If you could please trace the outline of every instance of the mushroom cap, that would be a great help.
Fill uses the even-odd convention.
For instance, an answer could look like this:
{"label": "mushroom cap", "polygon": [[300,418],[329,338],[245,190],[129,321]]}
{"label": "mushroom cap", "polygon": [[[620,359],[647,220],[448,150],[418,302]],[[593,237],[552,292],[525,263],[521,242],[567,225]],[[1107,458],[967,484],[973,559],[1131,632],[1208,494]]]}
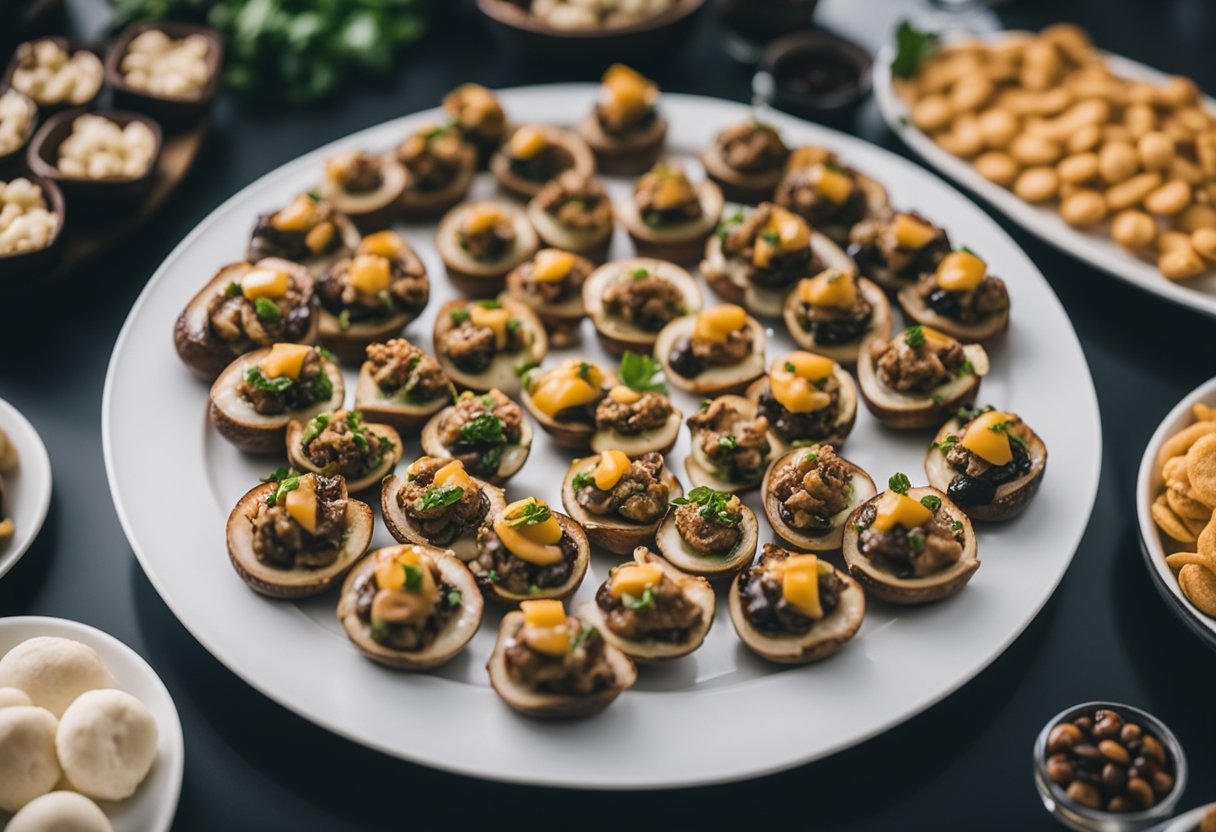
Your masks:
{"label": "mushroom cap", "polygon": [[914,284],[905,286],[898,291],[897,300],[906,317],[916,323],[933,328],[964,343],[976,343],[990,340],[1001,334],[1008,328],[1009,316],[1009,306],[997,313],[993,313],[973,323],[964,323],[943,315],[926,305]]}
{"label": "mushroom cap", "polygon": [[[832,433],[824,437],[795,437],[791,440],[787,440],[774,430],[770,430],[770,434],[776,438],[775,447],[782,449],[788,448],[794,442],[810,439],[819,444],[831,444],[837,447],[842,446],[851,432],[856,420],[858,394],[857,387],[850,373],[838,364],[834,369],[833,374],[839,385],[838,407],[839,411],[837,418],[833,425]],[[759,398],[768,382],[768,378],[766,374],[747,389],[747,397],[758,404]]]}
{"label": "mushroom cap", "polygon": [[322,197],[333,205],[336,210],[367,230],[387,225],[400,210],[399,202],[409,183],[409,175],[405,167],[390,153],[382,153],[374,157],[380,168],[382,182],[375,188],[368,191],[354,192],[347,190],[328,176],[322,177],[318,189]]}
{"label": "mushroom cap", "polygon": [[516,368],[527,359],[540,363],[548,352],[548,340],[544,326],[530,307],[512,298],[504,296],[497,301],[510,312],[511,317],[519,320],[522,328],[532,333],[532,344],[527,350],[512,353],[496,352],[487,368],[479,373],[470,373],[459,368],[438,346],[446,333],[455,327],[451,315],[453,309],[466,307],[475,301],[456,299],[448,302],[440,309],[435,320],[433,337],[436,357],[442,368],[457,385],[481,393],[495,388],[510,396],[517,396],[520,390],[520,378]]}
{"label": "mushroom cap", "polygon": [[913,395],[898,392],[887,387],[879,378],[870,354],[871,340],[867,340],[860,348],[856,372],[861,395],[868,409],[883,423],[890,427],[900,429],[920,429],[942,424],[961,407],[970,406],[975,402],[982,378],[989,370],[988,356],[983,347],[977,344],[964,345],[963,350],[975,371],[954,378],[927,394]]}
{"label": "mushroom cap", "polygon": [[400,195],[399,209],[402,216],[411,219],[427,219],[441,215],[464,198],[470,187],[477,169],[477,153],[472,145],[465,143],[461,147],[459,168],[450,182],[439,188],[427,191],[416,189],[411,181]]}
{"label": "mushroom cap", "polygon": [[598,268],[588,276],[583,285],[584,306],[595,327],[606,350],[617,356],[628,350],[650,354],[659,334],[643,329],[607,313],[604,306],[603,296],[611,283],[623,275],[638,269],[643,269],[674,284],[682,294],[686,313],[698,313],[703,306],[702,294],[699,285],[689,272],[672,262],[643,257],[613,261]]}
{"label": "mushroom cap", "polygon": [[399,431],[409,434],[414,432],[436,413],[451,403],[451,397],[448,391],[428,402],[420,403],[412,403],[385,396],[373,378],[372,364],[369,360],[362,364],[356,384],[354,408],[363,413],[366,418],[374,419],[378,422],[391,425]]}
{"label": "mushroom cap", "polygon": [[[392,537],[401,543],[412,543],[430,547],[435,547],[419,526],[403,511],[397,496],[405,482],[404,476],[395,475],[384,478],[381,489],[381,509],[385,525]],[[444,547],[454,553],[463,563],[475,559],[479,553],[477,539],[477,525],[471,527]],[[485,496],[488,502],[487,517],[506,506],[503,489],[473,477],[474,481]]]}
{"label": "mushroom cap", "polygon": [[692,250],[699,253],[703,244],[715,231],[720,221],[724,206],[724,197],[718,185],[705,178],[695,188],[701,208],[701,216],[682,222],[653,226],[645,222],[639,212],[637,204],[633,197],[617,201],[614,206],[616,216],[634,240],[654,246],[681,246],[687,243],[694,243]]}
{"label": "mushroom cap", "polygon": [[746,324],[753,334],[753,345],[751,354],[736,364],[707,366],[701,373],[691,378],[681,375],[672,368],[670,358],[675,347],[684,337],[691,337],[696,325],[697,315],[693,314],[674,319],[659,332],[654,347],[654,357],[662,365],[668,383],[681,390],[697,395],[712,395],[741,392],[752,382],[765,374],[765,351],[767,338],[764,327],[753,317],[747,315]]}
{"label": "mushroom cap", "polygon": [[[460,203],[449,210],[440,221],[435,238],[436,248],[454,282],[462,291],[488,297],[501,289],[504,276],[521,263],[533,256],[539,247],[538,237],[523,208],[515,204],[496,200],[482,200]],[[488,204],[496,208],[509,218],[515,231],[516,241],[512,250],[493,262],[474,259],[459,243],[459,231],[468,212],[474,207]]]}
{"label": "mushroom cap", "polygon": [[798,550],[815,553],[840,551],[842,543],[845,524],[854,509],[877,493],[876,485],[866,471],[856,464],[841,458],[852,474],[852,489],[848,505],[833,516],[831,526],[818,535],[795,529],[784,520],[780,511],[780,503],[771,487],[772,481],[778,469],[802,454],[815,450],[816,446],[792,449],[773,461],[767,470],[762,485],[762,503],[765,514],[774,532],[779,538]]}
{"label": "mushroom cap", "polygon": [[[1041,438],[1026,425],[1029,436],[1027,443],[1031,466],[1027,473],[1011,481],[998,486],[993,500],[986,505],[966,506],[959,504],[960,509],[974,520],[989,521],[1001,521],[1013,518],[1024,510],[1041,485],[1047,462],[1047,449]],[[944,493],[958,474],[947,462],[945,455],[938,446],[949,434],[957,434],[961,427],[960,421],[955,417],[945,423],[938,432],[926,455],[924,466],[929,484]]]}
{"label": "mushroom cap", "polygon": [[[562,147],[571,157],[572,163],[569,169],[588,177],[594,175],[596,168],[595,156],[585,140],[573,131],[547,124],[517,125],[512,132],[525,127],[542,133],[549,144]],[[511,169],[510,160],[505,151],[510,137],[490,159],[489,170],[502,188],[513,195],[526,200],[536,196],[546,183],[519,176]]]}
{"label": "mushroom cap", "polygon": [[[665,515],[661,514],[649,523],[636,523],[618,515],[606,516],[593,514],[578,503],[573,483],[577,474],[591,471],[599,459],[599,455],[575,459],[571,464],[564,478],[562,490],[562,503],[568,514],[583,528],[592,544],[617,554],[628,554],[652,541]],[[682,486],[665,464],[660,471],[660,479],[669,487],[669,500],[683,495]]]}
{"label": "mushroom cap", "polygon": [[[363,423],[366,431],[386,438],[394,444],[393,450],[385,454],[379,465],[357,479],[347,478],[347,488],[350,493],[357,493],[373,487],[392,471],[401,458],[403,447],[403,443],[400,435],[391,425],[375,423]],[[288,425],[286,431],[286,454],[293,468],[300,471],[323,474],[323,468],[312,461],[305,453],[301,442],[306,424],[294,419]]]}
{"label": "mushroom cap", "polygon": [[[494,476],[486,477],[485,481],[497,485],[503,485],[522,468],[528,457],[533,443],[533,429],[528,419],[521,420],[520,438],[517,443],[505,446],[497,471]],[[452,455],[448,447],[442,443],[439,433],[439,427],[448,412],[454,409],[455,405],[448,405],[430,418],[421,429],[421,444],[424,454],[433,457],[448,457]]]}
{"label": "mushroom cap", "polygon": [[590,545],[586,533],[581,526],[569,516],[551,509],[553,516],[561,526],[564,534],[569,536],[574,542],[577,550],[570,574],[566,581],[557,587],[541,588],[536,593],[524,594],[517,594],[487,580],[475,568],[473,573],[479,577],[479,586],[492,597],[504,603],[514,606],[525,600],[536,599],[564,599],[574,594],[580,585],[586,573],[590,559]]}
{"label": "mushroom cap", "polygon": [[864,277],[856,277],[857,290],[871,305],[873,312],[869,326],[856,339],[839,344],[823,345],[817,343],[813,334],[803,329],[798,320],[800,302],[796,291],[792,291],[787,295],[783,309],[783,317],[790,337],[802,348],[827,357],[839,363],[851,366],[856,365],[862,344],[871,338],[890,339],[892,320],[891,306],[885,292],[874,282]]}
{"label": "mushroom cap", "polygon": [[540,207],[534,196],[526,208],[527,216],[542,242],[547,246],[571,252],[599,261],[606,252],[616,226],[611,222],[600,228],[573,228],[559,222],[552,214]]}
{"label": "mushroom cap", "polygon": [[580,137],[584,139],[595,155],[598,168],[604,173],[619,175],[645,172],[661,156],[668,132],[668,121],[661,116],[654,118],[645,126],[620,135],[609,134],[604,129],[593,110],[579,121],[575,128]]}
{"label": "mushroom cap", "polygon": [[758,520],[750,508],[741,504],[740,538],[733,549],[725,555],[704,555],[693,548],[680,533],[675,522],[675,511],[670,509],[656,533],[656,545],[669,563],[684,572],[713,579],[729,577],[752,562],[758,545],[759,533]]}
{"label": "mushroom cap", "polygon": [[753,173],[741,172],[727,164],[716,139],[703,149],[699,156],[707,175],[722,187],[726,197],[733,201],[753,203],[772,198],[776,187],[784,175],[783,167],[778,167],[772,170]]}
{"label": "mushroom cap", "polygon": [[[718,491],[737,493],[745,492],[759,486],[763,478],[763,471],[754,481],[742,482],[732,482],[722,478],[717,472],[714,466],[696,440],[696,432],[690,428],[692,439],[689,452],[685,459],[685,470],[693,486],[705,486]],[[749,419],[754,418],[756,410],[755,401],[741,396],[729,394],[716,397],[713,401],[726,400],[744,417]],[[783,445],[782,441],[774,432],[768,431],[768,438],[773,451],[778,451]]]}

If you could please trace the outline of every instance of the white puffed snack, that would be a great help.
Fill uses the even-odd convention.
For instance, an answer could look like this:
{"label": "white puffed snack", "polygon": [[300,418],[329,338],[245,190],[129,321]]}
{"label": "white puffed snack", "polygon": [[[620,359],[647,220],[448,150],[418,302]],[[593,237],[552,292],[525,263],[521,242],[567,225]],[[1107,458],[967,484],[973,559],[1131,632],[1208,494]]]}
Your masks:
{"label": "white puffed snack", "polygon": [[135,179],[146,173],[151,163],[155,147],[155,137],[144,122],[133,121],[122,127],[103,116],[87,114],[74,119],[71,133],[60,143],[57,167],[66,176],[85,179]]}
{"label": "white puffed snack", "polygon": [[[17,178],[8,183],[0,182],[0,254],[5,254],[42,249],[50,245],[59,224],[59,215],[49,209],[45,197],[40,186],[26,178]],[[4,442],[0,439],[0,471],[5,469],[3,461]]]}
{"label": "white puffed snack", "polygon": [[18,148],[24,140],[34,113],[30,101],[14,90],[9,90],[0,95],[0,154],[10,153]]}
{"label": "white puffed snack", "polygon": [[5,832],[113,832],[113,827],[103,811],[89,798],[74,792],[66,791],[54,791],[37,798],[29,803],[15,815],[5,828]]}
{"label": "white puffed snack", "polygon": [[45,708],[58,718],[81,693],[100,688],[108,688],[114,686],[114,679],[94,650],[86,645],[70,639],[46,636],[28,639],[10,650],[0,661],[0,687],[15,687],[25,692],[36,705]]}
{"label": "white puffed snack", "polygon": [[74,789],[93,798],[119,800],[131,796],[148,773],[157,755],[158,730],[155,718],[141,700],[123,691],[110,689],[86,692],[70,705],[60,721],[55,743],[65,776]]}
{"label": "white puffed snack", "polygon": [[172,39],[159,29],[151,28],[132,39],[121,62],[124,81],[132,87],[160,96],[172,98],[188,98],[197,96],[209,80],[211,72],[207,61],[209,46],[207,39],[200,34],[193,34],[181,39]]}
{"label": "white puffed snack", "polygon": [[51,791],[59,781],[61,770],[56,754],[55,742],[57,721],[51,713],[42,708],[30,706],[15,706],[0,709],[0,811],[15,812],[32,800]]}
{"label": "white puffed snack", "polygon": [[15,687],[0,687],[0,708],[19,706],[32,706],[33,702],[25,692]]}
{"label": "white puffed snack", "polygon": [[16,51],[17,65],[11,77],[11,86],[42,104],[82,104],[93,98],[102,84],[103,68],[100,58],[86,49],[70,54],[53,40],[45,39],[32,43],[21,44]]}

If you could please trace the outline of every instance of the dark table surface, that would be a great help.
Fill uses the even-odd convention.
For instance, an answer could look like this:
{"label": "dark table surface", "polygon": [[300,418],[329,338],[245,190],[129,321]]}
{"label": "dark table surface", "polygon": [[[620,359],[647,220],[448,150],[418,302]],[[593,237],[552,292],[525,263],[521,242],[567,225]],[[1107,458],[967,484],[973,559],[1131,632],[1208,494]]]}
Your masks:
{"label": "dark table surface", "polygon": [[[186,830],[342,830],[392,828],[466,828],[520,813],[554,824],[664,825],[673,809],[712,828],[788,817],[805,827],[844,829],[1055,829],[1040,805],[1031,780],[1031,743],[1045,720],[1066,706],[1095,698],[1121,701],[1145,707],[1174,728],[1189,751],[1191,777],[1182,808],[1216,799],[1215,656],[1172,616],[1150,582],[1138,550],[1133,494],[1136,469],[1144,443],[1169,407],[1214,372],[1216,322],[1127,287],[1002,221],[1046,274],[1071,316],[1090,363],[1102,410],[1105,459],[1096,506],[1076,558],[1054,597],[1020,639],[975,680],[921,716],[867,743],[818,763],[760,780],[706,789],[636,794],[625,798],[484,783],[405,764],[336,738],[262,697],[211,657],[175,619],[143,575],[120,529],[108,494],[100,441],[100,402],[108,355],[129,307],[149,276],[179,240],[224,199],[263,173],[325,142],[404,113],[433,106],[444,91],[470,78],[496,87],[559,80],[593,80],[596,73],[524,65],[502,58],[481,28],[447,19],[384,80],[353,87],[329,103],[302,111],[220,97],[213,133],[195,168],[166,209],[138,235],[51,292],[0,302],[0,394],[24,412],[45,438],[55,472],[55,495],[46,525],[32,550],[0,583],[0,615],[58,615],[97,625],[131,645],[155,666],[174,696],[186,733],[186,774],[175,828]],[[1206,0],[1113,3],[1108,0],[1037,0],[998,7],[1003,21],[1014,28],[1037,28],[1063,18],[1083,24],[1102,47],[1196,79],[1205,90],[1216,91],[1216,66],[1209,49],[1216,32],[1216,5]],[[746,100],[751,73],[722,56],[720,25],[711,11],[700,16],[691,40],[655,74],[665,89]],[[866,105],[831,122],[908,156]],[[654,737],[655,742],[695,742],[693,737]],[[182,473],[166,459],[166,480]]]}

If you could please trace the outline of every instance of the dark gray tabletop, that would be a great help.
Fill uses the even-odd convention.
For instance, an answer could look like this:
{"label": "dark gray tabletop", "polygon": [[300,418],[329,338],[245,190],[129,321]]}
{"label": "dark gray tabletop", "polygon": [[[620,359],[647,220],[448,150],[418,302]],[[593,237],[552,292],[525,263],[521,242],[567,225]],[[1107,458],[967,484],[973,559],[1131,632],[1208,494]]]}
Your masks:
{"label": "dark gray tabletop", "polygon": [[[1057,829],[1040,807],[1031,779],[1031,745],[1043,722],[1068,705],[1095,698],[1129,702],[1155,713],[1177,732],[1188,751],[1192,777],[1180,808],[1216,799],[1216,657],[1173,617],[1152,585],[1138,551],[1133,490],[1139,455],[1154,426],[1175,402],[1216,370],[1216,322],[1141,293],[1037,241],[996,214],[1047,276],[1070,314],[1089,360],[1103,412],[1104,464],[1097,504],[1075,561],[1052,600],[1020,639],[975,680],[924,714],[870,742],[816,764],[752,782],[703,789],[613,797],[484,783],[412,766],[358,747],[309,724],[258,694],[209,655],[173,617],[142,573],[119,527],[108,492],[100,442],[100,401],[109,353],[134,297],[171,248],[220,202],[258,176],[320,144],[404,113],[434,106],[441,94],[465,79],[501,86],[562,80],[593,80],[596,74],[504,61],[481,28],[445,18],[387,81],[366,84],[312,110],[289,110],[220,96],[213,133],[195,169],[164,211],[138,235],[49,292],[0,301],[0,392],[32,420],[47,444],[55,473],[55,495],[47,523],[33,549],[0,583],[0,615],[58,615],[96,625],[130,644],[156,667],[175,698],[186,732],[186,773],[176,827],[183,830],[343,830],[415,827],[454,829],[531,816],[544,826],[659,826],[676,810],[709,828],[789,822],[816,829]],[[1207,91],[1216,91],[1211,45],[1216,35],[1216,4],[1201,0],[1099,2],[1095,0],[1034,0],[997,9],[1011,27],[1036,28],[1061,19],[1078,21],[1105,48],[1196,79]],[[745,100],[751,73],[722,56],[719,24],[712,11],[702,15],[688,44],[656,76],[664,89]],[[908,153],[865,105],[831,122],[904,155]],[[167,487],[186,471],[167,458],[163,472]],[[655,743],[696,741],[675,735],[653,737]]]}

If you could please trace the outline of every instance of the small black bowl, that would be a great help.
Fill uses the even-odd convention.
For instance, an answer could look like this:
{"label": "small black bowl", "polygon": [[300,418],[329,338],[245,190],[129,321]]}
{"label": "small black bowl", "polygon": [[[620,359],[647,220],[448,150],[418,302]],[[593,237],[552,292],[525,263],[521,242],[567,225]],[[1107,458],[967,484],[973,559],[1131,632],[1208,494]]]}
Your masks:
{"label": "small black bowl", "polygon": [[863,48],[852,42],[823,31],[809,31],[790,34],[775,41],[764,50],[761,67],[772,76],[774,83],[774,100],[778,105],[796,112],[821,112],[837,110],[855,103],[870,92],[872,59]]}
{"label": "small black bowl", "polygon": [[65,226],[67,219],[64,197],[60,188],[52,181],[44,177],[26,175],[25,177],[41,188],[49,209],[58,214],[59,222],[47,247],[38,250],[4,253],[0,253],[0,291],[29,282],[37,277],[50,271],[55,264],[61,252]]}
{"label": "small black bowl", "polygon": [[[105,87],[104,61],[102,73],[98,80],[98,88],[87,101],[46,104],[35,101],[42,116],[62,111],[68,108],[89,107],[95,103]],[[98,49],[88,43],[59,36],[51,36],[33,39],[27,42],[32,44],[45,40],[53,41],[70,53],[85,51],[92,53],[102,62],[102,57]],[[12,88],[12,78],[20,62],[19,54],[20,46],[14,52],[0,84],[0,89]]]}
{"label": "small black bowl", "polygon": [[30,117],[24,134],[19,144],[9,151],[0,154],[0,176],[7,175],[21,166],[25,157],[25,150],[36,130],[39,122],[39,111],[36,103],[26,95],[15,90],[8,90],[0,89],[0,96],[11,94],[18,96],[25,101],[30,109]]}
{"label": "small black bowl", "polygon": [[[224,45],[218,33],[210,27],[182,22],[160,21],[132,24],[122,31],[107,54],[104,65],[105,82],[114,90],[114,104],[154,116],[167,124],[178,125],[194,121],[207,113],[218,91],[223,67]],[[210,75],[206,83],[196,95],[177,98],[158,95],[130,86],[122,73],[121,62],[134,38],[150,29],[160,30],[172,39],[179,40],[195,34],[202,35],[208,42],[207,64]]]}

